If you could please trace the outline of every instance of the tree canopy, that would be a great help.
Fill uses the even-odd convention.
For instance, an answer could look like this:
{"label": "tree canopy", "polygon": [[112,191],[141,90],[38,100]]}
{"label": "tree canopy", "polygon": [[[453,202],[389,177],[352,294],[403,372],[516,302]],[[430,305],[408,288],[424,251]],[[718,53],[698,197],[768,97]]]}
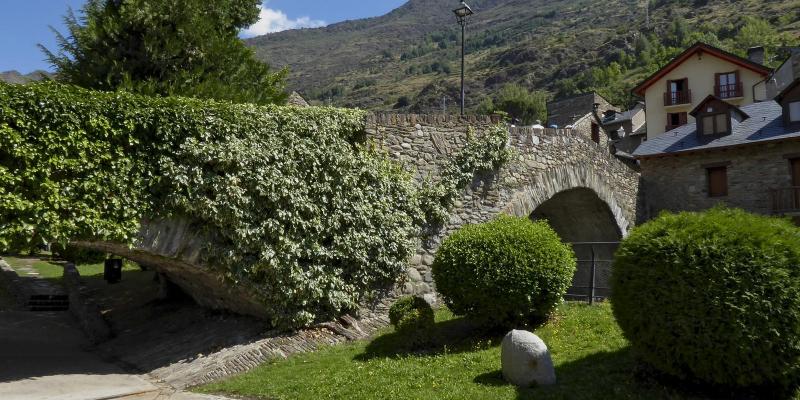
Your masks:
{"label": "tree canopy", "polygon": [[65,19],[69,34],[65,36],[57,32],[60,50],[57,54],[42,47],[57,72],[59,80],[87,88],[101,90],[124,90],[149,95],[177,95],[263,104],[284,102],[286,95],[284,91],[286,70],[273,71],[270,66],[255,59],[254,54],[237,36],[240,29],[247,27],[258,20],[260,0],[89,0],[78,18],[71,10]]}

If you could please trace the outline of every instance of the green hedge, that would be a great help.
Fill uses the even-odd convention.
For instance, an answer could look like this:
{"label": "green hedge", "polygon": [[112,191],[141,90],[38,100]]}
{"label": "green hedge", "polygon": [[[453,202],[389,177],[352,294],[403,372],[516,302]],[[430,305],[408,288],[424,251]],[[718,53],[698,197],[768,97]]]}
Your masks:
{"label": "green hedge", "polygon": [[555,308],[570,285],[576,266],[575,254],[544,221],[534,222],[529,219],[502,216],[495,220],[484,224],[464,226],[446,239],[437,252],[432,268],[437,289],[450,309],[456,314],[474,317],[493,327],[517,327],[521,325],[535,325],[543,321]]}
{"label": "green hedge", "polygon": [[181,98],[150,98],[121,93],[102,93],[49,83],[23,86],[0,84],[0,252],[44,242],[66,242],[76,239],[132,242],[143,218],[185,216],[205,226],[216,241],[206,255],[229,282],[255,286],[275,326],[296,327],[352,310],[367,294],[391,286],[402,272],[414,246],[420,218],[419,203],[409,175],[377,153],[357,143],[364,130],[364,112],[356,110],[243,105]]}
{"label": "green hedge", "polygon": [[617,321],[641,358],[659,370],[679,378],[706,383],[733,386],[788,384],[800,374],[800,230],[786,220],[752,215],[739,210],[714,209],[703,213],[664,214],[654,220],[634,229],[618,250],[612,276],[612,302]]}
{"label": "green hedge", "polygon": [[391,323],[397,332],[409,336],[416,336],[418,340],[423,340],[429,337],[434,325],[434,312],[430,304],[421,297],[417,296],[407,296],[397,300],[389,309],[389,318]]}

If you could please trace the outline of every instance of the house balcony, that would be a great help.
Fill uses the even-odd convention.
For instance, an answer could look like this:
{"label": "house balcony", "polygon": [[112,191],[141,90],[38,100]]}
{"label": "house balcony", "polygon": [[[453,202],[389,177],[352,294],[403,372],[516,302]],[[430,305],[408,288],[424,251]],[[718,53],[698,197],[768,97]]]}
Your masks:
{"label": "house balcony", "polygon": [[715,85],[715,95],[721,99],[732,99],[739,98],[743,97],[743,84],[740,82],[734,84],[720,85]]}
{"label": "house balcony", "polygon": [[691,90],[683,90],[685,91],[671,92],[664,92],[664,105],[667,107],[681,105],[686,105],[691,104],[692,101]]}
{"label": "house balcony", "polygon": [[771,210],[772,214],[785,215],[800,215],[800,187],[794,186],[796,187],[790,187],[770,190],[770,196]]}

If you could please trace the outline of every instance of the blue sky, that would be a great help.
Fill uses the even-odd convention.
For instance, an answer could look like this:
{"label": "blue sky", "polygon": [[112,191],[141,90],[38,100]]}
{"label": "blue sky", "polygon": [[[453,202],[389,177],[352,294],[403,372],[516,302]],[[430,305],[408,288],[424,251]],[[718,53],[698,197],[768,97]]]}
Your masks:
{"label": "blue sky", "polygon": [[[3,0],[3,11],[0,15],[0,71],[15,70],[26,73],[39,69],[51,70],[43,55],[36,45],[40,43],[53,50],[57,49],[54,35],[47,26],[52,26],[64,33],[62,18],[70,7],[78,11],[86,0]],[[276,31],[295,28],[322,26],[341,21],[382,15],[403,4],[407,0],[268,0],[262,5],[261,20],[241,36],[246,37]]]}

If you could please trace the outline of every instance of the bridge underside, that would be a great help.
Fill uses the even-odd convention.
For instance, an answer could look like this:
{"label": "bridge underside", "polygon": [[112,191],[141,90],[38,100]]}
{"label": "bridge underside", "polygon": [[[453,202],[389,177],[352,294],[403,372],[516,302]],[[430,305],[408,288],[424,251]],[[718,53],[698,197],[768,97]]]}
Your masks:
{"label": "bridge underside", "polygon": [[592,190],[584,188],[577,188],[558,193],[535,209],[531,215],[533,220],[547,220],[551,226],[565,242],[609,242],[620,241],[621,233],[614,217],[607,204],[600,199]]}
{"label": "bridge underside", "polygon": [[[568,297],[581,298],[591,295],[593,286],[595,296],[604,297],[610,296],[609,281],[613,256],[617,246],[611,243],[621,241],[622,234],[615,218],[609,207],[593,190],[585,188],[577,188],[560,192],[536,208],[529,216],[535,220],[546,220],[564,242],[572,243],[578,262],[572,285],[568,292]],[[595,272],[593,279],[592,270],[593,263]]]}

